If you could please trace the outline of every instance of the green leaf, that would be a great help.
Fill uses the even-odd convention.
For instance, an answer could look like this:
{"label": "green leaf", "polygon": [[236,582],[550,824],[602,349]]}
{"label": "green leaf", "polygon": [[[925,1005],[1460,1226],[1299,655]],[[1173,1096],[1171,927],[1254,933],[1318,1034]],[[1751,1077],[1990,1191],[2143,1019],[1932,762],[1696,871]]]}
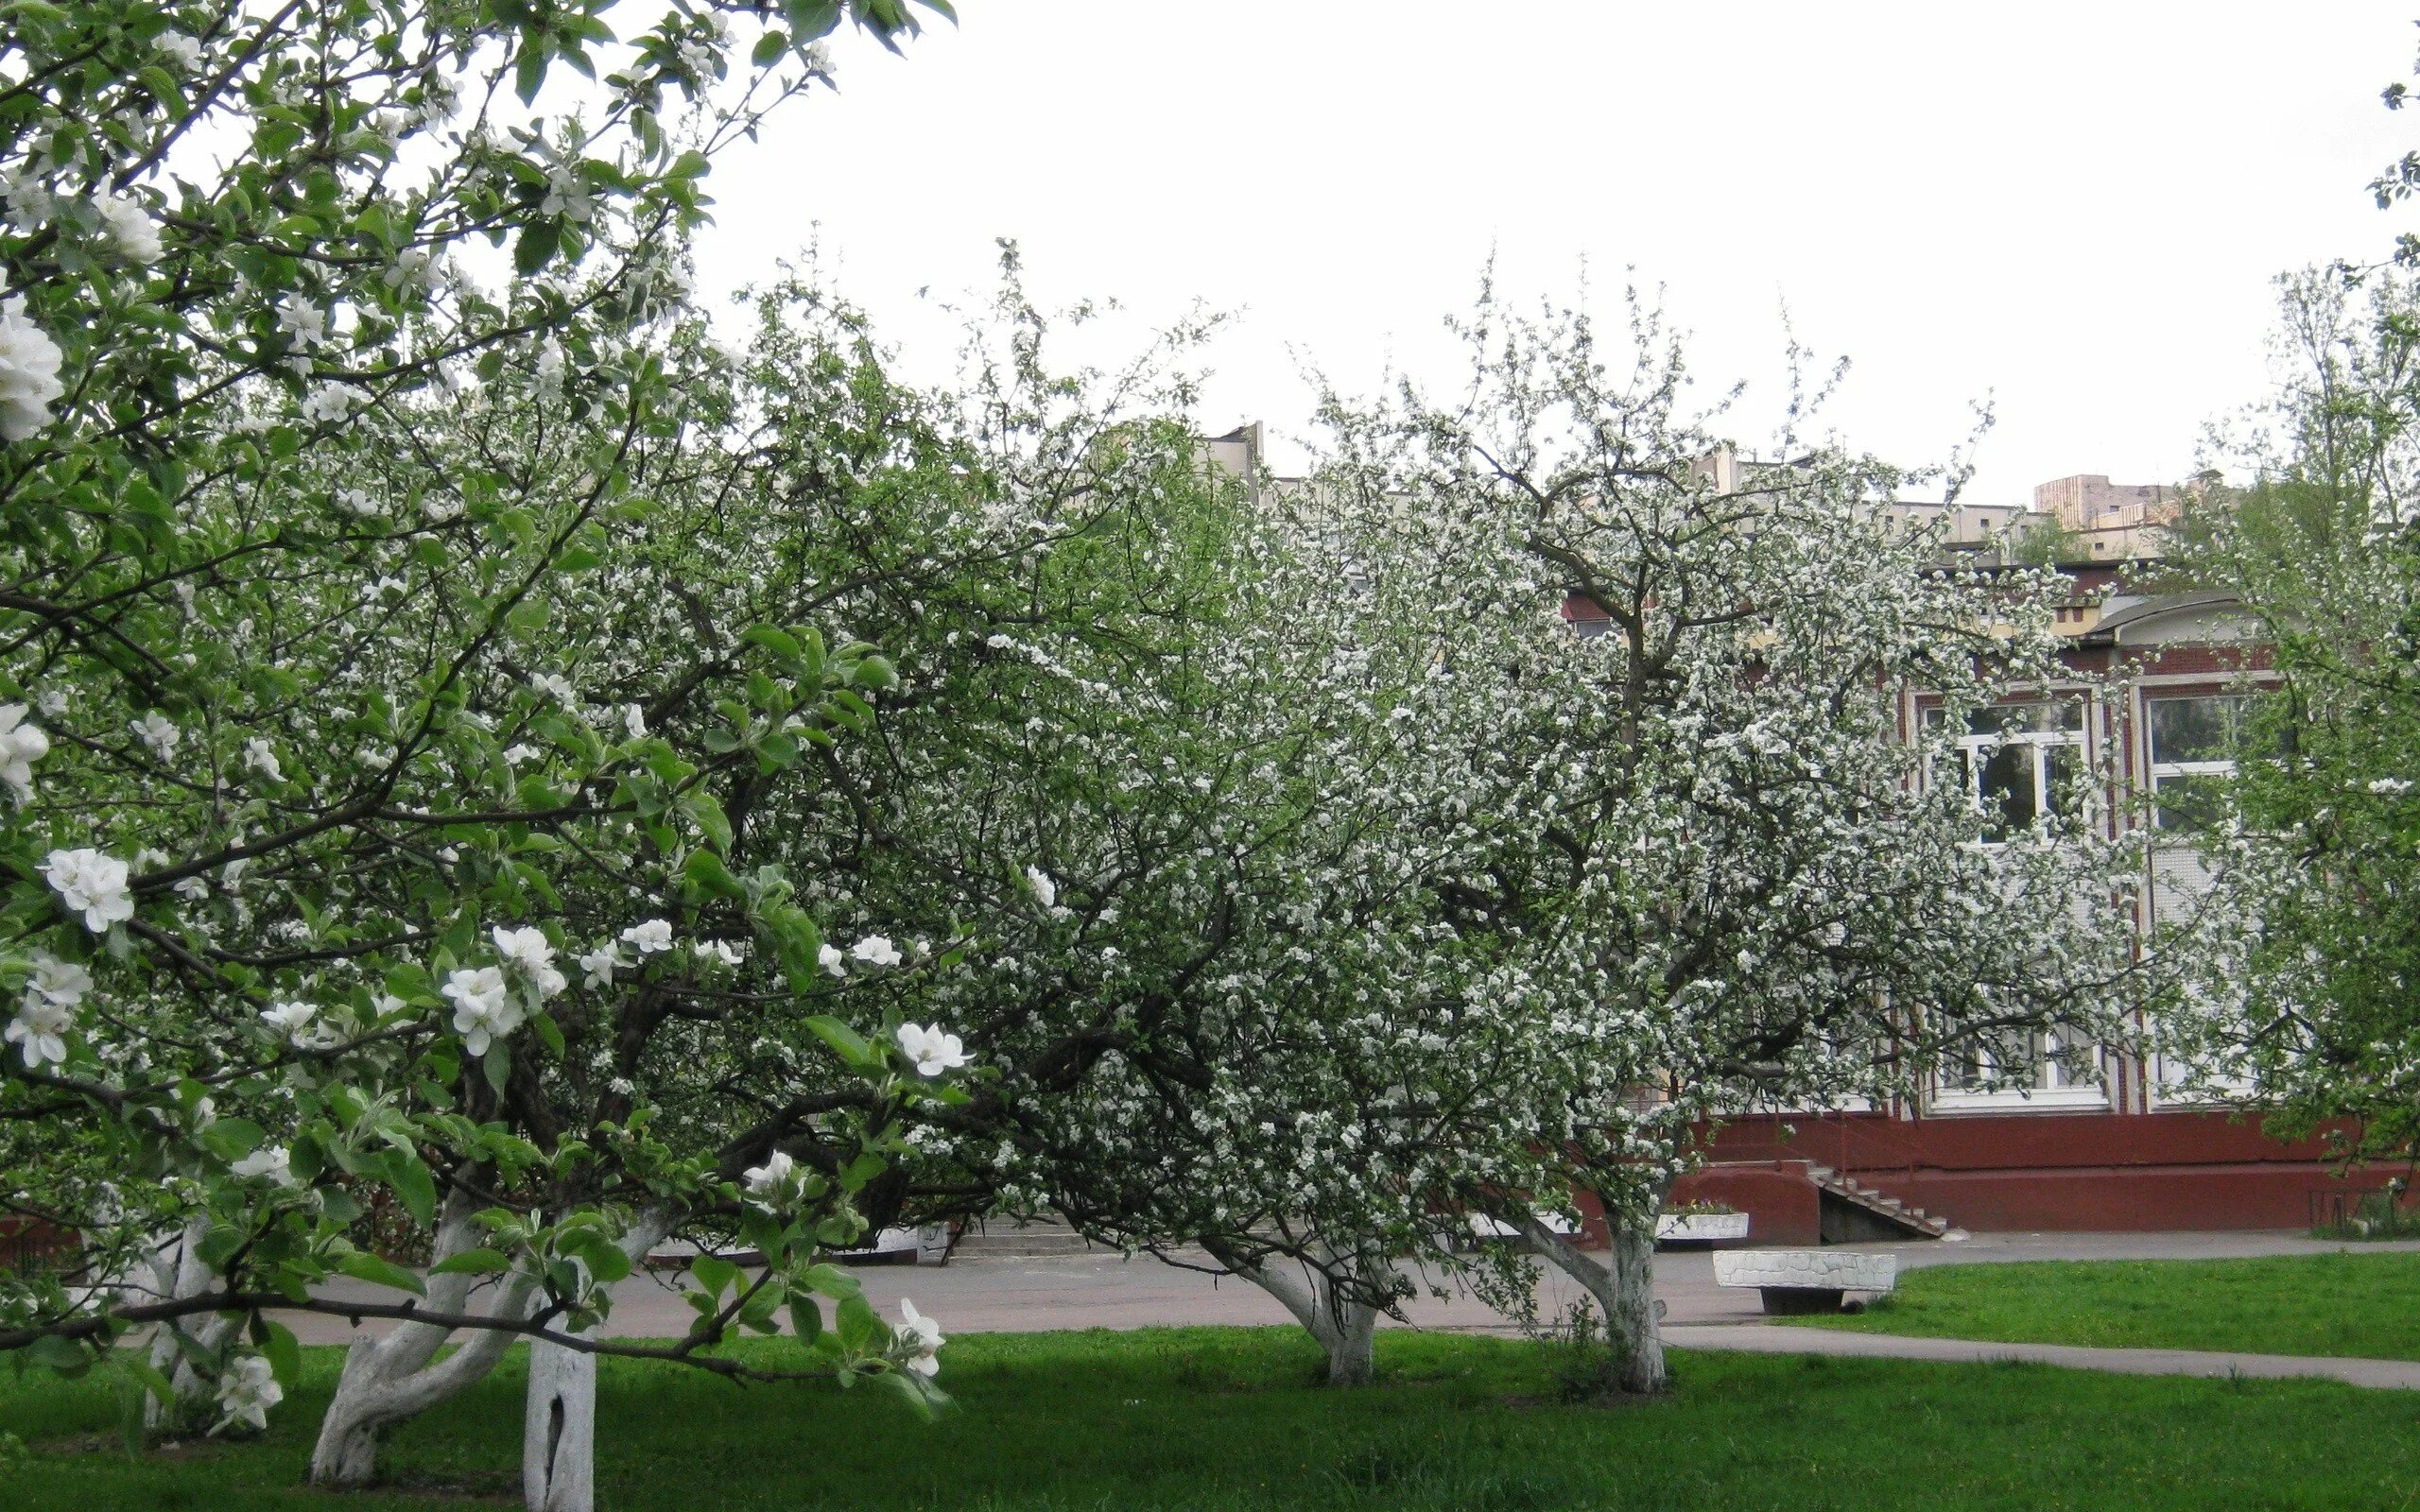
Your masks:
{"label": "green leaf", "polygon": [[436,1205],[436,1189],[433,1175],[425,1163],[416,1156],[400,1151],[390,1151],[386,1161],[388,1183],[415,1221],[425,1228],[433,1224]]}
{"label": "green leaf", "polygon": [[174,1400],[173,1385],[166,1375],[152,1366],[140,1356],[129,1351],[120,1351],[112,1358],[148,1395],[164,1405],[172,1405]]}
{"label": "green leaf", "polygon": [[766,625],[756,625],[743,631],[742,640],[772,651],[786,662],[797,660],[801,655],[802,648],[795,637],[777,627]]}
{"label": "green leaf", "polygon": [[477,1274],[496,1274],[511,1269],[511,1258],[496,1248],[477,1246],[460,1251],[431,1266],[429,1275]]}
{"label": "green leaf", "polygon": [[745,898],[746,887],[713,851],[701,850],[692,852],[683,871],[688,880],[715,895],[729,898]]}
{"label": "green leaf", "polygon": [[713,1254],[700,1254],[694,1259],[690,1267],[691,1276],[707,1295],[718,1297],[722,1292],[735,1284],[741,1277],[740,1267]]}
{"label": "green leaf", "polygon": [[853,1356],[879,1352],[890,1343],[890,1331],[860,1294],[839,1298],[836,1310],[835,1330],[844,1349]]}
{"label": "green leaf", "polygon": [[289,1328],[263,1317],[255,1333],[261,1352],[269,1363],[274,1376],[280,1384],[291,1389],[299,1383],[302,1367],[299,1340]]}
{"label": "green leaf", "polygon": [[902,1370],[890,1370],[875,1378],[878,1383],[902,1398],[926,1421],[939,1419],[949,1400],[923,1379]]}
{"label": "green leaf", "polygon": [[825,1015],[816,1015],[804,1020],[805,1027],[827,1044],[853,1069],[881,1064],[882,1059],[864,1038],[838,1019]]}
{"label": "green leaf", "polygon": [[810,1266],[801,1275],[800,1283],[811,1290],[837,1300],[862,1296],[862,1286],[858,1280],[845,1269],[828,1263],[819,1263]]}
{"label": "green leaf", "polygon": [[790,44],[787,35],[777,28],[767,31],[758,41],[752,53],[752,65],[760,68],[767,67],[781,58]]}
{"label": "green leaf", "polygon": [[338,1258],[337,1268],[341,1273],[360,1280],[422,1296],[425,1295],[424,1284],[416,1273],[366,1251],[355,1250]]}
{"label": "green leaf", "polygon": [[803,1341],[810,1344],[822,1332],[823,1323],[821,1306],[810,1296],[794,1293],[787,1308],[793,1332]]}
{"label": "green leaf", "polygon": [[223,1117],[216,1120],[199,1132],[198,1139],[205,1149],[221,1160],[231,1162],[253,1152],[264,1142],[265,1133],[258,1124],[237,1117]]}
{"label": "green leaf", "polygon": [[561,246],[562,232],[560,225],[552,220],[531,220],[523,227],[514,248],[515,270],[525,277],[536,273],[554,258]]}

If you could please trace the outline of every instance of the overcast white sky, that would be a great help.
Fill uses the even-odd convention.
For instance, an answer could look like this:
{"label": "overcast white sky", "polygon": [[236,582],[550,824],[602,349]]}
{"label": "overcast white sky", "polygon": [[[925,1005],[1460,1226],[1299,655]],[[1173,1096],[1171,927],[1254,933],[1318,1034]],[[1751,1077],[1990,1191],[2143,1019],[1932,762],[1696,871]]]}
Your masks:
{"label": "overcast white sky", "polygon": [[2387,113],[2377,92],[2410,72],[2415,40],[2411,3],[1908,5],[1534,3],[1517,6],[1327,0],[959,0],[962,27],[935,26],[898,61],[859,38],[838,47],[840,89],[801,105],[716,168],[718,217],[700,259],[708,293],[764,276],[811,238],[925,376],[940,376],[954,342],[933,301],[988,285],[997,235],[1022,242],[1032,285],[1047,300],[1114,296],[1148,326],[1203,301],[1241,317],[1217,345],[1200,422],[1217,430],[1252,418],[1300,435],[1308,403],[1292,351],[1365,387],[1389,361],[1451,377],[1440,317],[1465,306],[1491,249],[1512,291],[1571,294],[1584,258],[1605,300],[1632,266],[1689,331],[1701,379],[1774,386],[1785,301],[1801,340],[1856,364],[1837,421],[1853,443],[1908,462],[1936,458],[1965,436],[1970,404],[1991,395],[1998,412],[1970,499],[2024,500],[2034,483],[2075,472],[2155,482],[2190,470],[2205,425],[2263,391],[2275,272],[2341,256],[2376,260],[2412,217],[2376,211],[2364,185],[2420,132],[2420,112]]}

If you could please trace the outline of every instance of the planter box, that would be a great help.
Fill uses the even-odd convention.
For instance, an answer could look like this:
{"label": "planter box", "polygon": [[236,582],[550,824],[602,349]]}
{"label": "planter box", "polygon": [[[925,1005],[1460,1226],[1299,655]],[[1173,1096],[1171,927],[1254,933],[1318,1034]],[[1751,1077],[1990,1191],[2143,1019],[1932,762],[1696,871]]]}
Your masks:
{"label": "planter box", "polygon": [[1655,1237],[1660,1245],[1709,1245],[1719,1242],[1737,1243],[1746,1239],[1750,1227],[1750,1215],[1744,1212],[1697,1214],[1665,1214],[1656,1219]]}

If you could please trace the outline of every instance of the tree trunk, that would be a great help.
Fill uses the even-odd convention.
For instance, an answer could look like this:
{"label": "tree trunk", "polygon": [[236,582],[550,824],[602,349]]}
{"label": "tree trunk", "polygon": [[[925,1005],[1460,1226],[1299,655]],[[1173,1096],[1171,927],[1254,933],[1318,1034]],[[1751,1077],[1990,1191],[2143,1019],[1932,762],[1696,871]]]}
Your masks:
{"label": "tree trunk", "polygon": [[[1374,1382],[1374,1339],[1378,1310],[1348,1288],[1340,1288],[1322,1267],[1290,1256],[1273,1255],[1256,1263],[1241,1262],[1240,1251],[1218,1242],[1204,1241],[1205,1248],[1228,1269],[1274,1296],[1328,1353],[1326,1383],[1336,1386],[1366,1385]],[[1356,1278],[1367,1278],[1372,1267],[1386,1265],[1384,1257],[1365,1253],[1354,1257],[1350,1268]]]}
{"label": "tree trunk", "polygon": [[[180,1335],[212,1351],[224,1346],[234,1326],[232,1318],[211,1316],[164,1322],[155,1329],[149,1351],[149,1365],[170,1380],[173,1397],[167,1401],[146,1396],[145,1429],[154,1435],[182,1435],[206,1432],[216,1415],[214,1381],[196,1368],[186,1350],[179,1346]],[[214,1278],[196,1251],[208,1228],[203,1220],[196,1220],[154,1252],[151,1263],[154,1297],[177,1300],[203,1294]]]}
{"label": "tree trunk", "polygon": [[1518,1226],[1525,1238],[1547,1260],[1585,1288],[1595,1299],[1603,1316],[1606,1340],[1612,1353],[1602,1379],[1607,1396],[1657,1394],[1666,1389],[1668,1383],[1653,1282],[1654,1240],[1651,1212],[1643,1225],[1624,1218],[1608,1205],[1607,1211],[1612,1246],[1604,1263],[1582,1251],[1565,1236],[1554,1233],[1533,1215],[1523,1213]]}
{"label": "tree trunk", "polygon": [[[326,1411],[311,1462],[310,1483],[326,1487],[359,1487],[374,1476],[378,1446],[389,1430],[484,1378],[519,1335],[496,1329],[477,1329],[450,1355],[439,1362],[435,1356],[454,1332],[434,1324],[403,1323],[381,1339],[358,1339],[349,1350],[337,1391]],[[477,1206],[457,1194],[449,1197],[433,1249],[438,1261],[475,1246],[482,1236],[473,1218]],[[538,1296],[535,1279],[516,1270],[496,1286],[496,1296],[481,1315],[517,1323],[530,1316]],[[466,1312],[476,1277],[454,1275],[429,1278],[427,1306],[434,1312]],[[671,1215],[658,1209],[640,1212],[621,1245],[639,1260],[670,1230]]]}
{"label": "tree trunk", "polygon": [[531,1343],[525,1422],[523,1475],[526,1512],[594,1512],[594,1430],[596,1364],[595,1355],[542,1340]]}

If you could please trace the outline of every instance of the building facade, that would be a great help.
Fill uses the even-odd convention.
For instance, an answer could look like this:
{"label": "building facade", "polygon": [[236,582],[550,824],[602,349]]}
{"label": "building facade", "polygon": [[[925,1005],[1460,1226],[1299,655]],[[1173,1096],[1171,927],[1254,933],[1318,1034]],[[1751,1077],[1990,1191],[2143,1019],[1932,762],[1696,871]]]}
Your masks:
{"label": "building facade", "polygon": [[[1942,1069],[1920,1095],[1883,1106],[1747,1112],[1709,1135],[1706,1164],[1675,1189],[1674,1203],[1715,1202],[1749,1212],[1758,1241],[1803,1243],[1993,1230],[2309,1228],[2348,1193],[2383,1186],[2384,1173],[2340,1174],[2321,1143],[2270,1139],[2256,1114],[2187,1090],[2182,1069],[2151,1057],[2045,1037]],[[2234,731],[2269,669],[2267,649],[2226,594],[2129,593],[2120,568],[2154,557],[2180,501],[2173,490],[2083,475],[2042,486],[2031,517],[2058,529],[2073,594],[2058,624],[2074,680],[2001,705],[1959,737],[1959,760],[1927,779],[1964,783],[1987,816],[1979,843],[1993,844],[2049,813],[2147,825],[2153,831],[2138,920],[2146,928],[2191,905],[2208,876],[2191,835],[2214,809],[2212,781],[2230,772]],[[1911,730],[1930,715],[1924,689],[1902,690],[1902,725]],[[1961,544],[1987,550],[1993,541],[1979,535]],[[2002,545],[2007,525],[1984,516]]]}

